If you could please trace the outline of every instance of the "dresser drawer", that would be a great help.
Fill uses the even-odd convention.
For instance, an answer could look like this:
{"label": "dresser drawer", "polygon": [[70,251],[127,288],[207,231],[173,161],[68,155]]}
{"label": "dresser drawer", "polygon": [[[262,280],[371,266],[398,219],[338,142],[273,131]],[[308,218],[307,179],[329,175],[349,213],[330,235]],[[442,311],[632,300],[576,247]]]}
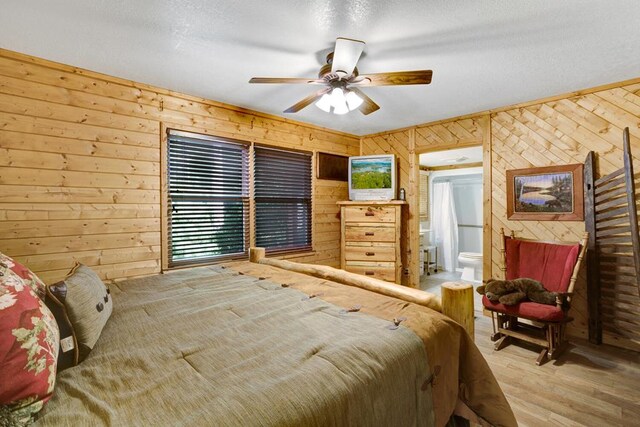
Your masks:
{"label": "dresser drawer", "polygon": [[347,262],[344,270],[351,272],[378,279],[393,282],[396,280],[396,272],[394,263],[377,263],[355,262]]}
{"label": "dresser drawer", "polygon": [[345,261],[396,261],[396,247],[395,243],[356,243],[347,242],[345,246]]}
{"label": "dresser drawer", "polygon": [[363,226],[345,225],[345,242],[395,242],[396,238],[395,227],[391,226],[384,227],[368,226]]}
{"label": "dresser drawer", "polygon": [[372,222],[395,223],[396,219],[396,208],[387,206],[346,206],[344,209],[345,219],[344,217],[345,222]]}

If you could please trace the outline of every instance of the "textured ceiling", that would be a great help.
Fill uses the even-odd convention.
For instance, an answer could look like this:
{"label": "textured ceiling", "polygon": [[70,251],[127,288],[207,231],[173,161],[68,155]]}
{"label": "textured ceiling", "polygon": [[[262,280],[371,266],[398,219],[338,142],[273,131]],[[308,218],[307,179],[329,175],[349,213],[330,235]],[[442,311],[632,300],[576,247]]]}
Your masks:
{"label": "textured ceiling", "polygon": [[[310,1],[280,0],[223,1],[201,0],[2,0],[0,19],[0,47],[133,80],[360,135],[387,130],[531,100],[640,76],[640,7],[637,0],[484,0],[376,1],[372,0]],[[366,117],[356,111],[341,117],[324,113],[313,105],[292,116],[281,112],[317,88],[300,85],[251,85],[246,82],[253,76],[314,77],[338,36],[361,39],[368,43],[357,68],[363,73],[424,69],[434,69],[433,84],[423,86],[366,88],[366,92],[382,109]]]}

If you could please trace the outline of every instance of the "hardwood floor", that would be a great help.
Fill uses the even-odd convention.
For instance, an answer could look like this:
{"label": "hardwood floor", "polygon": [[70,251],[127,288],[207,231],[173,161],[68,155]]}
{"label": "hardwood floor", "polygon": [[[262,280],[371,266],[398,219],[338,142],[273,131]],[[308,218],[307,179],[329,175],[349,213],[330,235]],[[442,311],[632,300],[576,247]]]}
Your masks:
{"label": "hardwood floor", "polygon": [[585,341],[570,339],[570,345],[556,361],[551,361],[542,366],[535,365],[537,347],[521,344],[513,344],[497,352],[493,350],[493,342],[489,339],[492,331],[490,319],[476,312],[476,343],[487,360],[510,403],[520,426],[640,426],[640,354],[608,346],[595,346]]}
{"label": "hardwood floor", "polygon": [[454,281],[459,281],[461,273],[457,272],[452,272],[440,270],[436,273],[432,271],[430,275],[425,274],[421,276],[420,281],[420,288],[424,290],[429,290],[446,282]]}

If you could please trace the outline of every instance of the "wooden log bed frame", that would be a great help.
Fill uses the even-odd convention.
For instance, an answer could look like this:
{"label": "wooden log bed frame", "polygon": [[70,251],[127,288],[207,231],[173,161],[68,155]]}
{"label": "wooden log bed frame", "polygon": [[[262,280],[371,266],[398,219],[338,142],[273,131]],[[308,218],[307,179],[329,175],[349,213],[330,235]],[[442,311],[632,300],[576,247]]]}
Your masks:
{"label": "wooden log bed frame", "polygon": [[[36,420],[37,427],[96,423],[123,424],[136,420],[152,424],[170,420],[195,424],[217,419],[220,425],[424,425],[443,426],[461,417],[476,425],[516,426],[515,417],[487,362],[464,329],[464,312],[473,319],[471,285],[452,284],[442,301],[435,295],[328,267],[266,258],[264,249],[251,248],[249,260],[237,260],[112,283],[111,292],[115,309],[90,356],[78,365],[58,373],[55,392]],[[450,317],[462,318],[460,324]]]}
{"label": "wooden log bed frame", "polygon": [[323,265],[305,264],[284,260],[266,258],[266,252],[264,248],[249,248],[249,262],[275,267],[340,283],[359,287],[367,290],[427,307],[444,314],[461,325],[472,338],[474,337],[474,309],[473,286],[469,284],[450,282],[443,284],[442,298],[428,292],[396,284]]}

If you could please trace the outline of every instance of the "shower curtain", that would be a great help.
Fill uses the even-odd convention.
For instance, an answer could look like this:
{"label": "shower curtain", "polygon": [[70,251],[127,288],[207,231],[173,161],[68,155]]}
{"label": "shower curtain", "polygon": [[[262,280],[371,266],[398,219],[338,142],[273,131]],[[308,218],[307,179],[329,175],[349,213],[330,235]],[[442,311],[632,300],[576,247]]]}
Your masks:
{"label": "shower curtain", "polygon": [[435,182],[433,186],[432,221],[432,228],[434,232],[434,237],[438,252],[438,262],[445,271],[454,271],[457,265],[458,245],[458,226],[452,187],[451,182]]}

